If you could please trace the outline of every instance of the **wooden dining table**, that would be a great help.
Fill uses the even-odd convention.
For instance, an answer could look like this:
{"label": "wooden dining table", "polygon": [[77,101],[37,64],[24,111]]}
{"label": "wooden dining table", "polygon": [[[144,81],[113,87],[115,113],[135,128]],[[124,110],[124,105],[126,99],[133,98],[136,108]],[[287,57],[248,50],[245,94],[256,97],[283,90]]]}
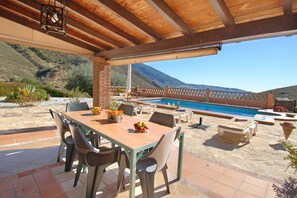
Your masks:
{"label": "wooden dining table", "polygon": [[[143,151],[156,145],[160,139],[162,135],[170,132],[174,129],[151,122],[150,122],[138,117],[133,117],[125,115],[121,123],[117,123],[113,122],[107,119],[107,115],[104,110],[100,115],[95,115],[89,110],[86,111],[62,112],[62,116],[71,121],[73,121],[82,126],[96,133],[100,136],[106,139],[112,143],[117,145],[124,149],[128,157],[130,165],[130,186],[129,197],[135,197],[136,162],[141,158]],[[177,176],[176,180],[180,180],[181,176],[182,161],[184,138],[184,134],[185,133],[181,132],[178,138],[179,142],[179,146]],[[134,129],[134,124],[140,121],[145,122],[148,127],[148,131],[143,133],[137,133]]]}

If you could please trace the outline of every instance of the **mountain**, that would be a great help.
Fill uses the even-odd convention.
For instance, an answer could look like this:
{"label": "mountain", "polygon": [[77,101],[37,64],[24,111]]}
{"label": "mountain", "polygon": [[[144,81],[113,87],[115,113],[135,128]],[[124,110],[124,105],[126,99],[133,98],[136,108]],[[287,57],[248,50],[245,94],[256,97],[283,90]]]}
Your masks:
{"label": "mountain", "polygon": [[[40,81],[44,84],[57,89],[63,89],[66,84],[67,76],[74,72],[84,72],[90,74],[92,73],[92,64],[90,58],[82,56],[73,55],[52,51],[17,45],[2,43],[0,41],[0,81],[19,80],[26,78]],[[170,76],[147,65],[143,64],[133,64],[132,71],[132,86],[137,86],[149,88],[163,88],[167,85],[173,88],[186,88],[205,89],[209,88],[213,90],[242,92],[243,90],[232,88],[228,88],[216,86],[188,84]],[[112,69],[112,85],[125,85],[127,77],[127,66],[114,66]]]}
{"label": "mountain", "polygon": [[272,92],[274,96],[274,98],[287,98],[295,100],[297,100],[297,85],[292,86],[285,87],[269,90],[268,90],[260,93],[265,93]]}
{"label": "mountain", "polygon": [[206,85],[188,84],[183,82],[164,73],[151,67],[144,64],[133,64],[133,69],[137,71],[142,74],[153,82],[160,87],[166,87],[167,85],[171,87],[180,88],[200,89],[204,90],[209,89],[219,91],[225,91],[240,92],[244,92],[246,91],[240,89],[234,88],[229,88],[216,86]]}

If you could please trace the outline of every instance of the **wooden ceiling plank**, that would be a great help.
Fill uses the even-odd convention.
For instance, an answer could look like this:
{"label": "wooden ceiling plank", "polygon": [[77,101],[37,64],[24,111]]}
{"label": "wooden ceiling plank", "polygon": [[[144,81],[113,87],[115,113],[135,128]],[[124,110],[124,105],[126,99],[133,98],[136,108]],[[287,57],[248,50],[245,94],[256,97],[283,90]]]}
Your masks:
{"label": "wooden ceiling plank", "polygon": [[235,21],[233,17],[224,0],[209,0],[213,8],[218,15],[225,26],[228,26],[235,25]]}
{"label": "wooden ceiling plank", "polygon": [[[23,25],[37,31],[44,33],[41,29],[39,24],[36,23],[32,21],[30,21],[26,19],[11,13],[1,8],[5,8],[2,6],[0,6],[0,16],[7,19],[19,24]],[[93,46],[85,43],[73,37],[64,37],[63,35],[53,34],[51,36],[56,38],[67,42],[72,44],[83,48],[89,50],[96,52],[100,51],[100,49]]]}
{"label": "wooden ceiling plank", "polygon": [[137,45],[143,43],[142,41],[134,37],[112,24],[95,14],[86,9],[80,5],[73,1],[68,1],[66,5],[68,7],[74,11],[93,21],[98,24],[102,27],[108,30],[132,43]]}
{"label": "wooden ceiling plank", "polygon": [[165,1],[161,0],[146,0],[147,3],[155,9],[156,9],[158,13],[162,16],[168,21],[179,31],[185,35],[191,34],[192,32],[191,28],[171,9]]}
{"label": "wooden ceiling plank", "polygon": [[172,50],[176,50],[201,47],[221,43],[225,43],[238,42],[242,41],[255,39],[272,37],[279,36],[287,36],[297,34],[297,13],[294,14],[281,16],[249,22],[221,28],[193,34],[188,36],[184,36],[161,41],[153,43],[142,44],[137,46],[123,48],[96,53],[96,56],[103,57],[107,59],[141,55],[148,54],[164,52]]}
{"label": "wooden ceiling plank", "polygon": [[[14,1],[8,2],[10,1],[5,1],[1,3],[1,5],[7,8],[25,16],[38,22],[39,22],[40,18],[40,15],[36,13],[31,12],[25,9],[24,8],[14,4],[12,3],[16,3]],[[109,46],[105,45],[94,40],[76,31],[75,32],[71,26],[67,26],[67,34],[78,38],[79,39],[88,42],[93,45],[95,45],[100,49],[106,50],[107,49],[111,49]]]}
{"label": "wooden ceiling plank", "polygon": [[134,15],[119,4],[113,0],[98,0],[102,5],[106,7],[111,11],[116,14],[120,16],[128,22],[144,33],[148,35],[157,40],[162,40],[163,38],[163,36],[154,30],[145,23],[139,19]]}
{"label": "wooden ceiling plank", "polygon": [[[93,36],[98,38],[98,39],[103,41],[106,43],[111,45],[112,46],[120,48],[124,46],[123,45],[117,41],[108,37],[108,36],[103,35],[89,27],[69,17],[67,18],[66,19],[66,23],[73,26],[78,29],[87,33]],[[21,2],[31,7],[37,9],[35,10],[40,10],[40,5],[38,2],[30,0],[18,0]]]}
{"label": "wooden ceiling plank", "polygon": [[292,4],[292,0],[282,0],[282,3],[285,16],[286,15],[292,14],[292,10],[293,6]]}

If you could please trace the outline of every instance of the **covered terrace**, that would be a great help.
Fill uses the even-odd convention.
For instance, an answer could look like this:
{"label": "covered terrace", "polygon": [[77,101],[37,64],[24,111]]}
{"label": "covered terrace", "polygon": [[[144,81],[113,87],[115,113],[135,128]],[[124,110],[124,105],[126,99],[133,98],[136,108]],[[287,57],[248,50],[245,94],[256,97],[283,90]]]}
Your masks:
{"label": "covered terrace", "polygon": [[[289,36],[297,33],[297,0],[264,0],[260,1],[252,0],[187,0],[183,1],[177,0],[102,0],[66,1],[66,35],[52,33],[46,34],[44,30],[40,28],[40,1],[22,0],[0,1],[0,41],[69,53],[90,56],[93,61],[93,106],[109,107],[111,87],[111,67],[125,64],[195,57],[217,54],[221,46],[225,44],[278,36]],[[244,194],[229,189],[228,193],[221,195],[227,197],[238,197]],[[259,186],[263,185],[262,181],[247,177],[248,183],[244,188],[249,188],[251,183],[258,180]],[[267,188],[271,188],[269,181],[265,185],[265,191],[260,197],[270,196]],[[221,191],[222,185],[217,185],[217,192]],[[130,197],[134,197],[134,194],[130,192]],[[25,174],[34,174],[35,172],[29,172]],[[105,191],[110,192],[113,187]],[[203,166],[208,163],[202,162]],[[192,156],[187,156],[193,160]],[[216,170],[221,170],[217,166]]]}

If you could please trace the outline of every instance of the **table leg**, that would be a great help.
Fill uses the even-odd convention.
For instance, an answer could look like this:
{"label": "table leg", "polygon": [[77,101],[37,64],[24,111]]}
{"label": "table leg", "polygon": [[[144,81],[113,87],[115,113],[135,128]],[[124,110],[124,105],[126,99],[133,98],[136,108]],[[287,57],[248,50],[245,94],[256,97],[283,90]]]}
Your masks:
{"label": "table leg", "polygon": [[184,138],[184,133],[181,133],[179,137],[179,146],[178,161],[177,176],[177,180],[180,180],[181,179],[182,169],[183,152]]}
{"label": "table leg", "polygon": [[134,198],[135,196],[135,188],[136,172],[136,167],[137,157],[137,153],[134,151],[133,150],[129,156],[131,158],[129,159],[130,167],[130,187],[129,196],[130,198]]}

